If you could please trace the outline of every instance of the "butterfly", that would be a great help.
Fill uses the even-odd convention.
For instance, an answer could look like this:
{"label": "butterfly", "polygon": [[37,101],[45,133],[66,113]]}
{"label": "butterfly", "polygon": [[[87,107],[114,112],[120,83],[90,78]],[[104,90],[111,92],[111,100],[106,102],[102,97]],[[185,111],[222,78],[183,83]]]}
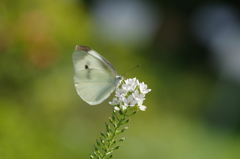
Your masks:
{"label": "butterfly", "polygon": [[95,105],[99,104],[108,98],[112,92],[116,89],[123,79],[123,76],[118,76],[117,72],[110,62],[103,57],[95,51],[87,46],[77,45],[74,52],[72,56],[73,60],[74,68],[75,72],[74,81],[75,87],[78,94],[84,101],[91,105]]}

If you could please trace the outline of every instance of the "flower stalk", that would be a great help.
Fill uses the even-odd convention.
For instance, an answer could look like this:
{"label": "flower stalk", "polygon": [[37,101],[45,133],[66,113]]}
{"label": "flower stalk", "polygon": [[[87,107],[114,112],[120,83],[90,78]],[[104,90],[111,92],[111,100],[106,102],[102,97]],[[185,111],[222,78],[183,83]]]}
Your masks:
{"label": "flower stalk", "polygon": [[138,110],[144,111],[146,110],[146,106],[142,105],[146,94],[151,91],[151,89],[147,89],[147,85],[143,83],[145,82],[139,83],[139,81],[135,78],[132,79],[128,79],[123,81],[116,90],[116,92],[115,96],[111,102],[109,102],[109,104],[114,106],[113,110],[112,115],[109,119],[109,124],[105,122],[106,132],[107,133],[105,133],[101,131],[100,134],[101,135],[100,140],[96,140],[96,145],[94,145],[94,150],[92,154],[90,154],[90,159],[109,159],[113,157],[112,152],[113,154],[113,151],[118,149],[122,146],[120,145],[114,145],[120,143],[118,142],[122,142],[127,138],[125,137],[119,139],[115,139],[116,136],[124,132],[129,129],[129,126],[122,126],[126,124],[131,120],[129,117],[136,114]]}

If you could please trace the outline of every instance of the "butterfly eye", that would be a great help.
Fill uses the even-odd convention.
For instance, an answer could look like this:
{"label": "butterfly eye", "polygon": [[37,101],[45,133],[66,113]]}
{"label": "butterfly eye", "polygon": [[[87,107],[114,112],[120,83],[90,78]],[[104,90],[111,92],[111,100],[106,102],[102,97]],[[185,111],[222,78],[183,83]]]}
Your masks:
{"label": "butterfly eye", "polygon": [[88,69],[89,68],[88,65],[85,65],[85,69]]}

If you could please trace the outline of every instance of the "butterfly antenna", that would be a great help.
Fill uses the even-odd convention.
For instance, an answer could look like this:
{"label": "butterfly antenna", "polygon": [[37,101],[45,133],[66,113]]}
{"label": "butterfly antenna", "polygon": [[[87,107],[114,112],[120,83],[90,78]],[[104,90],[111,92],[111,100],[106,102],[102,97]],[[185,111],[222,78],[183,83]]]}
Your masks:
{"label": "butterfly antenna", "polygon": [[138,65],[125,72],[126,73],[122,74],[122,76],[127,75],[127,73],[140,66],[140,64],[138,64]]}

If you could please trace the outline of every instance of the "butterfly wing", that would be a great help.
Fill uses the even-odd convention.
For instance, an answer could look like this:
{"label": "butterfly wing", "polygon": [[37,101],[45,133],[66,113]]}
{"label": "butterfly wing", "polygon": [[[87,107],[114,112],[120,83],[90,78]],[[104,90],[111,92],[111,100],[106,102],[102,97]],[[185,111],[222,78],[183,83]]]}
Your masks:
{"label": "butterfly wing", "polygon": [[99,69],[107,71],[111,74],[112,77],[116,77],[117,75],[117,73],[115,69],[108,60],[107,60],[95,51],[87,46],[77,45],[73,54],[73,60],[75,71],[76,72],[80,71],[78,70],[83,70],[87,67],[89,67],[95,69]]}
{"label": "butterfly wing", "polygon": [[88,47],[79,45],[77,45],[76,49],[73,54],[73,61],[74,65],[75,73],[74,81],[77,92],[82,99],[91,105],[95,105],[100,103],[106,99],[113,92],[116,87],[117,84],[116,79],[117,73],[113,66],[104,58],[96,52]]}
{"label": "butterfly wing", "polygon": [[74,79],[75,85],[77,92],[82,99],[91,105],[95,105],[100,103],[104,101],[105,99],[109,97],[110,94],[114,91],[116,87],[114,78],[107,72],[102,70],[96,69],[85,69],[87,70],[82,70],[77,72],[75,75]]}

